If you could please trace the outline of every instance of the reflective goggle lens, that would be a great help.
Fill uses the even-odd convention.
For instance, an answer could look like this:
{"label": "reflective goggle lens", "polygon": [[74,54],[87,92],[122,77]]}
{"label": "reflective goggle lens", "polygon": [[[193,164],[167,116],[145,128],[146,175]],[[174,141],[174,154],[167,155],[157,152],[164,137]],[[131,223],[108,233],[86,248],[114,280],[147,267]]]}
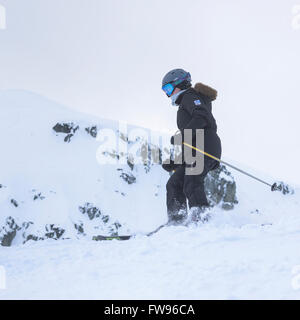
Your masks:
{"label": "reflective goggle lens", "polygon": [[173,92],[175,88],[174,87],[171,83],[169,83],[165,85],[162,87],[162,90],[168,95],[166,96],[171,96],[171,95]]}

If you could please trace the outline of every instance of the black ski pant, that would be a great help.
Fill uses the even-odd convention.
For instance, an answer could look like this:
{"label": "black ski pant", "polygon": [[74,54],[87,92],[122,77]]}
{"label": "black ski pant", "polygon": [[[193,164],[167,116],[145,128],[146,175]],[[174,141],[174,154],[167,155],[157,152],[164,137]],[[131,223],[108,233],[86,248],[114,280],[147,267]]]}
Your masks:
{"label": "black ski pant", "polygon": [[184,164],[177,168],[175,172],[171,176],[168,181],[166,186],[167,192],[167,208],[169,221],[177,221],[182,219],[187,213],[187,199],[189,207],[200,207],[209,205],[205,192],[204,187],[204,180],[206,176],[209,171],[214,169],[219,166],[219,162],[209,158],[205,157],[203,172],[198,175],[185,175],[185,169],[186,169]]}

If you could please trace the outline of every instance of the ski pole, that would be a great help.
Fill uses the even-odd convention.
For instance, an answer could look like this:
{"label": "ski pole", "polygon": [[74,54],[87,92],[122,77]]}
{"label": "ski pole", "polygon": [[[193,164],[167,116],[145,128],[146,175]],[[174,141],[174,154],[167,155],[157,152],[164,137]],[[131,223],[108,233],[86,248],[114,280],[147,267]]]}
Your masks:
{"label": "ski pole", "polygon": [[271,191],[276,191],[276,190],[285,192],[284,186],[282,184],[278,185],[277,184],[276,182],[272,184],[271,184],[256,177],[255,176],[248,173],[216,157],[210,154],[191,145],[185,142],[182,143],[187,146],[189,146],[188,147],[197,151],[207,156],[236,170],[258,181],[271,187]]}

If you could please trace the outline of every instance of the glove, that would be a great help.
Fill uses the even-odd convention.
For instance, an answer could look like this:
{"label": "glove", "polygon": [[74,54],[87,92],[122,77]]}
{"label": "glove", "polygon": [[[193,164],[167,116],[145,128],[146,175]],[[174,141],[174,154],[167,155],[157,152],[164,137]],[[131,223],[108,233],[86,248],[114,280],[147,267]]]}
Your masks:
{"label": "glove", "polygon": [[181,166],[180,164],[176,164],[175,165],[174,160],[165,160],[162,165],[162,168],[168,172],[171,172],[175,170],[180,166]]}

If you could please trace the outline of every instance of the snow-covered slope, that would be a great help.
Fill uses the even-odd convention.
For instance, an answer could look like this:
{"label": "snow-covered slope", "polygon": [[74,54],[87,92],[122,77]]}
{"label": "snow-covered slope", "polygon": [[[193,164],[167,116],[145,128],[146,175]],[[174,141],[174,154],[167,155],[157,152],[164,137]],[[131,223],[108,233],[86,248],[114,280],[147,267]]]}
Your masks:
{"label": "snow-covered slope", "polygon": [[[74,112],[36,95],[26,92],[5,91],[0,93],[0,115],[1,119],[0,134],[2,153],[0,163],[1,168],[0,179],[1,188],[0,193],[0,226],[5,224],[5,219],[12,216],[14,221],[9,220],[6,225],[18,225],[22,229],[13,240],[13,244],[22,243],[26,237],[22,236],[22,232],[39,237],[44,237],[51,225],[65,230],[63,238],[74,238],[81,234],[95,235],[92,230],[97,233],[108,233],[116,230],[115,223],[124,225],[122,231],[126,233],[127,228],[136,231],[145,230],[165,221],[164,206],[163,202],[164,192],[160,187],[165,184],[166,176],[157,166],[147,174],[147,180],[143,177],[146,173],[137,166],[131,170],[127,163],[114,165],[98,163],[97,159],[101,143],[95,139],[95,131],[111,129],[118,135],[118,123],[92,117]],[[64,123],[69,124],[76,129],[73,137],[63,133],[56,133],[52,128]],[[93,215],[99,216],[101,210],[101,219],[91,219]],[[109,214],[109,222],[104,224],[101,220],[107,220]],[[84,231],[76,230],[75,225],[81,230],[84,223]],[[130,177],[137,180],[130,183]],[[139,186],[143,180],[143,189]],[[92,129],[91,134],[87,131]],[[99,227],[99,231],[94,230]]]}
{"label": "snow-covered slope", "polygon": [[[0,246],[0,264],[6,269],[6,290],[0,290],[0,298],[196,298],[300,298],[300,292],[293,289],[292,281],[297,275],[291,273],[294,266],[300,264],[299,240],[300,234],[299,189],[295,188],[295,193],[286,195],[269,191],[267,187],[236,172],[232,175],[223,167],[209,175],[206,185],[211,203],[215,204],[209,223],[196,227],[169,227],[149,238],[142,236],[166,221],[165,194],[165,185],[169,176],[159,165],[149,162],[138,164],[137,161],[145,146],[145,138],[130,136],[132,127],[128,126],[128,132],[119,131],[118,123],[75,112],[32,93],[16,91],[1,91],[0,96],[0,145],[1,149],[0,166],[0,239],[2,244],[10,247]],[[107,129],[113,131],[121,142],[135,152],[116,153],[115,145],[108,145],[106,152],[100,151],[101,139],[95,137],[95,132],[103,132]],[[95,234],[121,234],[136,233],[136,238],[126,242],[95,242],[91,240]],[[119,163],[111,164],[99,163],[99,156],[113,161],[119,156]],[[272,178],[246,167],[242,167],[272,183]]]}
{"label": "snow-covered slope", "polygon": [[[165,185],[169,175],[159,165],[154,163],[151,151],[159,155],[159,139],[154,145],[155,134],[145,129],[97,118],[74,112],[53,102],[31,93],[16,91],[4,91],[0,93],[1,117],[2,124],[0,128],[1,146],[3,152],[0,161],[0,167],[5,169],[0,172],[0,244],[5,245],[16,245],[32,240],[51,238],[70,239],[86,237],[91,238],[100,234],[109,235],[121,233],[125,234],[150,231],[166,221],[165,196]],[[232,183],[231,199],[229,188],[226,203],[222,202],[223,206],[233,207],[235,199],[235,184]],[[223,190],[234,179],[224,169]],[[215,202],[223,201],[225,193],[221,191]]]}

